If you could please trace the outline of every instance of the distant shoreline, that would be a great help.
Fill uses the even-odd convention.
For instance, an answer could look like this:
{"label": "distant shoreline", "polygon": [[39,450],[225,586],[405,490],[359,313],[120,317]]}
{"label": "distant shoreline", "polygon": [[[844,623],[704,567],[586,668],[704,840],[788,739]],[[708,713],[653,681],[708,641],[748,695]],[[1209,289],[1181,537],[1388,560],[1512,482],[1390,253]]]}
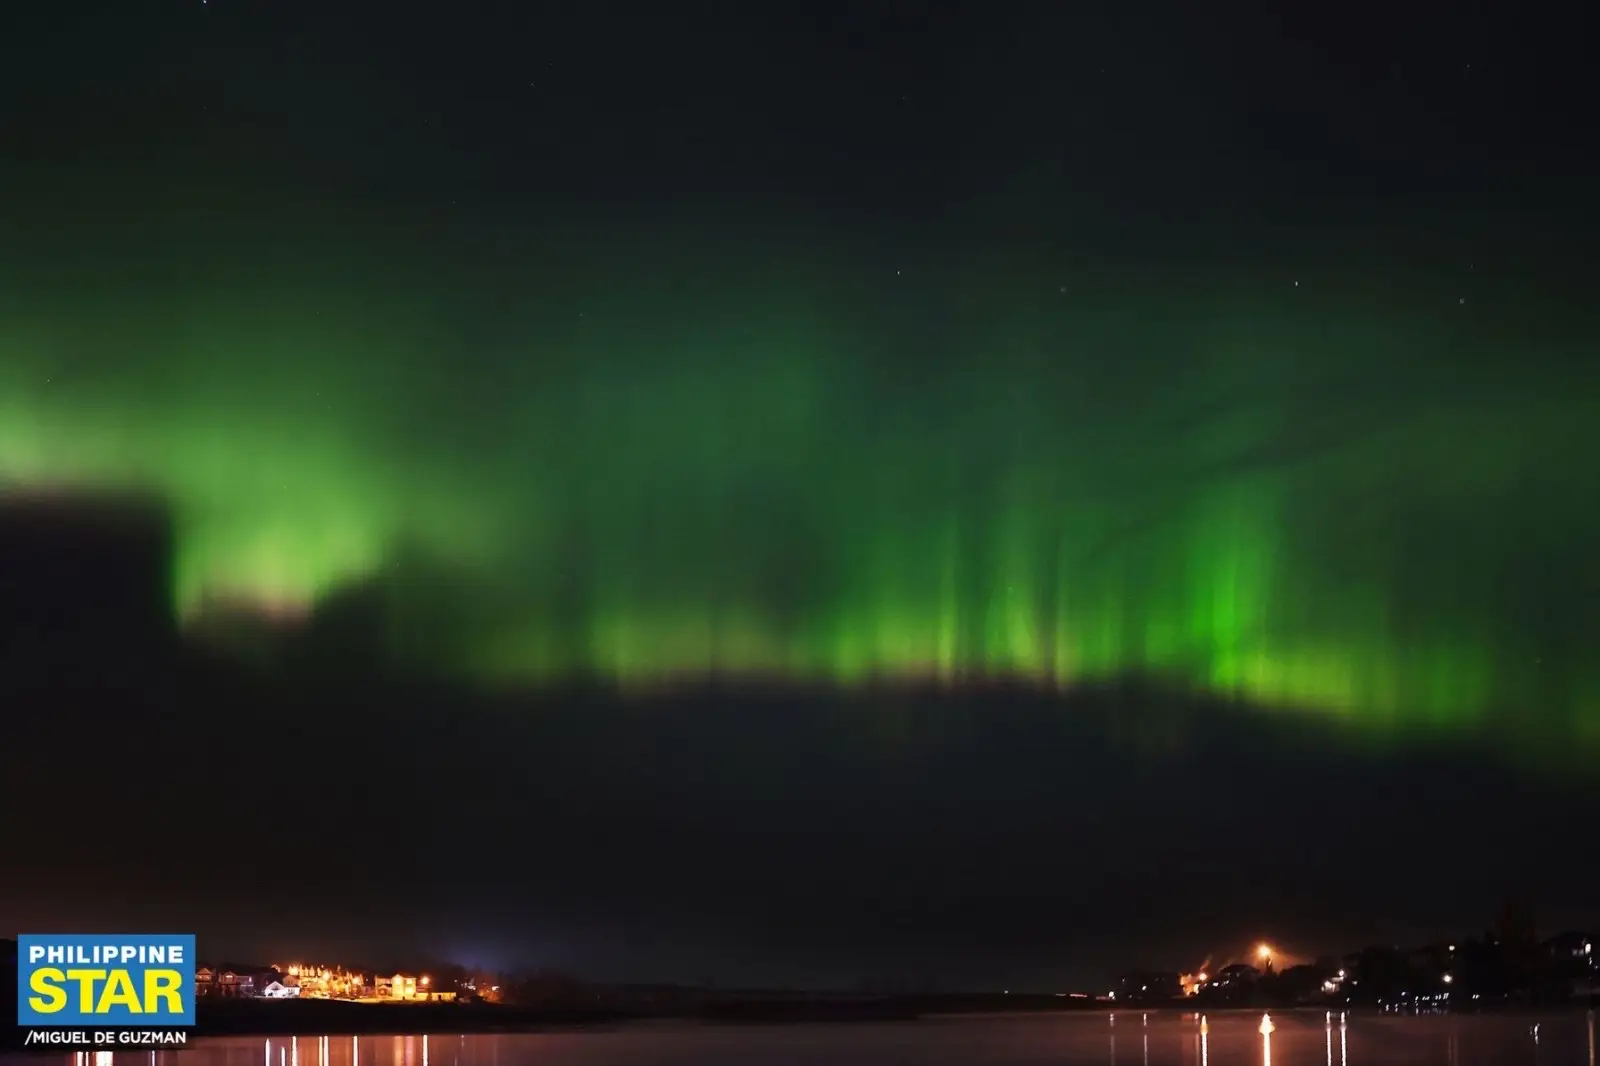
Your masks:
{"label": "distant shoreline", "polygon": [[[196,1036],[290,1035],[311,1032],[344,1035],[407,1033],[486,1033],[593,1028],[640,1021],[667,1020],[714,1023],[773,1023],[887,1021],[910,1021],[937,1009],[920,997],[755,999],[730,998],[725,1000],[661,1003],[567,1003],[538,1007],[437,1003],[358,1003],[323,1000],[202,1004],[197,1013]],[[1007,1009],[1029,1011],[1065,1009],[1052,997],[1007,997],[1021,1002],[1006,1005]],[[949,1007],[991,1014],[998,1008],[956,997]],[[1036,999],[1050,999],[1049,1007],[1027,1003]]]}
{"label": "distant shoreline", "polygon": [[[581,1008],[455,1007],[439,1004],[282,1004],[246,1005],[245,1009],[200,1015],[193,1037],[371,1036],[489,1036],[530,1032],[598,1031],[641,1023],[680,1023],[713,1026],[785,1026],[789,1024],[862,1024],[1054,1015],[1082,1015],[1090,1012],[1234,1015],[1241,1013],[1327,1013],[1329,1007],[1222,1007],[1186,1004],[1117,1006],[1086,1000],[1070,1000],[1068,1005],[1053,997],[1007,996],[1025,1002],[997,1002],[1003,997],[983,997],[975,1002],[961,997],[910,997],[876,1000],[731,1000],[669,1010],[638,1008]],[[1591,1007],[1580,1003],[1568,1005],[1513,1005],[1467,1014],[1536,1013],[1544,1014],[1583,1012]],[[1377,1007],[1349,1007],[1350,1015],[1380,1015]]]}
{"label": "distant shoreline", "polygon": [[[1135,1003],[1108,1002],[1089,997],[1040,994],[884,993],[771,993],[730,991],[628,996],[576,993],[539,1005],[506,1005],[477,1002],[361,1002],[321,999],[199,1001],[194,1036],[341,1035],[510,1032],[599,1027],[639,1021],[676,1021],[712,1024],[774,1024],[909,1021],[962,1016],[1073,1014],[1096,1012],[1228,1013],[1252,1011],[1379,1013],[1374,1005],[1223,1003],[1189,999]],[[1593,998],[1563,1002],[1483,1001],[1457,1014],[1519,1013],[1526,1010],[1548,1013],[1592,1009],[1597,1005]]]}
{"label": "distant shoreline", "polygon": [[[534,1008],[480,1004],[420,1003],[361,1003],[331,1000],[277,1001],[253,1000],[200,1004],[192,1039],[237,1037],[439,1035],[483,1035],[598,1030],[651,1021],[711,1025],[775,1025],[909,1022],[968,1017],[1128,1012],[1233,1014],[1269,1010],[1274,1013],[1322,1013],[1334,1008],[1316,1005],[1296,1007],[1237,1007],[1188,1003],[1118,1005],[1086,999],[1023,995],[989,996],[928,995],[918,996],[779,998],[730,998],[690,1003],[620,1005],[568,1005]],[[1494,1014],[1534,1011],[1544,1015],[1592,1009],[1593,1004],[1579,1000],[1569,1004],[1509,1004],[1470,1013]],[[6,1053],[61,1055],[60,1048],[19,1048],[14,1041]],[[1354,1006],[1343,1009],[1354,1015],[1379,1013],[1372,1007]]]}

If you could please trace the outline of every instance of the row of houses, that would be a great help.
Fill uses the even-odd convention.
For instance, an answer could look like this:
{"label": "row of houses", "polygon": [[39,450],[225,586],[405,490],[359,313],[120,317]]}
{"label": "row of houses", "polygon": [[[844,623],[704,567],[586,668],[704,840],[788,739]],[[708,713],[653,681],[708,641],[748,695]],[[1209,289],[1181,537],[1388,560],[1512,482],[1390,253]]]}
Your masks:
{"label": "row of houses", "polygon": [[428,976],[404,973],[370,975],[333,967],[313,967],[296,965],[257,967],[199,967],[196,972],[196,992],[198,996],[213,998],[321,998],[365,1001],[444,1002],[456,999],[456,990],[434,987]]}

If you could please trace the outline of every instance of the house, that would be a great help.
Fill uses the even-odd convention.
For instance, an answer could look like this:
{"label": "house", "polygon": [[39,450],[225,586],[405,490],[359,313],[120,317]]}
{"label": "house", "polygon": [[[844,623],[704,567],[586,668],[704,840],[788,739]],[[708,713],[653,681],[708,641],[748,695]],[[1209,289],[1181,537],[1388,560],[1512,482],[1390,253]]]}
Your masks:
{"label": "house", "polygon": [[294,985],[300,988],[300,994],[309,997],[327,996],[332,971],[327,968],[293,964],[279,967],[280,972],[285,974],[281,981],[286,985]]}
{"label": "house", "polygon": [[1215,977],[1210,986],[1215,989],[1223,989],[1252,983],[1261,976],[1261,971],[1252,965],[1241,963],[1235,963],[1224,967]]}
{"label": "house", "polygon": [[401,973],[389,975],[378,975],[374,982],[376,996],[381,999],[392,1000],[408,1000],[414,997],[417,982],[415,977]]}
{"label": "house", "polygon": [[[210,995],[233,998],[257,996],[266,985],[279,978],[275,971],[238,967],[216,968],[212,973]],[[197,991],[200,985],[197,972]]]}
{"label": "house", "polygon": [[253,996],[255,992],[254,975],[230,969],[224,969],[217,973],[215,979],[215,994],[224,997],[240,997]]}
{"label": "house", "polygon": [[410,1001],[452,1001],[457,997],[454,990],[446,991],[433,988],[429,977],[425,975],[420,977],[402,973],[375,978],[375,986],[377,997],[384,999]]}
{"label": "house", "polygon": [[256,972],[250,969],[201,966],[196,969],[195,986],[197,996],[218,996],[253,995],[258,982]]}
{"label": "house", "polygon": [[325,998],[358,999],[368,995],[364,975],[338,967],[321,967],[296,963],[276,967],[284,975],[281,979],[284,985],[298,985],[302,998]]}
{"label": "house", "polygon": [[359,999],[368,996],[371,991],[363,974],[349,971],[337,970],[326,981],[326,995],[332,998]]}
{"label": "house", "polygon": [[1549,959],[1560,962],[1566,962],[1570,960],[1581,960],[1582,968],[1588,968],[1593,957],[1593,943],[1588,933],[1574,931],[1563,933],[1545,940],[1540,946]]}
{"label": "house", "polygon": [[300,991],[299,985],[285,984],[280,981],[272,981],[265,986],[260,993],[263,998],[277,999],[298,998]]}

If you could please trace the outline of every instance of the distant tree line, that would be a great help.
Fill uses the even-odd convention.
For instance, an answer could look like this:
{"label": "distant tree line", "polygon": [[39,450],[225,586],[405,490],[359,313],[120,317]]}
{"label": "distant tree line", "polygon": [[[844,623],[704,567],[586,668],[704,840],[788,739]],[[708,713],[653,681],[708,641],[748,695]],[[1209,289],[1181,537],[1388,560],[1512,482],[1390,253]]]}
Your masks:
{"label": "distant tree line", "polygon": [[1600,931],[1573,931],[1539,942],[1526,926],[1504,926],[1495,932],[1408,949],[1386,945],[1370,946],[1341,958],[1330,957],[1280,970],[1237,963],[1220,971],[1193,996],[1183,997],[1174,974],[1134,973],[1121,978],[1114,996],[1117,1001],[1149,1004],[1182,1002],[1215,1007],[1278,1007],[1326,1004],[1329,1008],[1372,1007],[1395,1010],[1480,1010],[1513,1003],[1553,1004],[1594,999],[1600,988]]}

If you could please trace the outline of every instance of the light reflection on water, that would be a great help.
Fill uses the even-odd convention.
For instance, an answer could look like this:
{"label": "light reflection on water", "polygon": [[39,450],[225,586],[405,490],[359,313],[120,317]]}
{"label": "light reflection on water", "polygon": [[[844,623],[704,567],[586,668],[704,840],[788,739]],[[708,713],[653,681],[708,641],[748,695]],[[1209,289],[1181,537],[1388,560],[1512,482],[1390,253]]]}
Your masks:
{"label": "light reflection on water", "polygon": [[1307,1012],[1198,1014],[1160,1011],[928,1019],[913,1023],[781,1026],[703,1026],[673,1023],[626,1025],[607,1030],[516,1034],[401,1036],[317,1036],[203,1039],[183,1051],[89,1052],[0,1061],[45,1066],[503,1066],[883,1066],[998,1066],[1006,1063],[1069,1066],[1106,1062],[1113,1066],[1275,1066],[1427,1066],[1596,1066],[1594,1012],[1529,1016],[1394,1016]]}

